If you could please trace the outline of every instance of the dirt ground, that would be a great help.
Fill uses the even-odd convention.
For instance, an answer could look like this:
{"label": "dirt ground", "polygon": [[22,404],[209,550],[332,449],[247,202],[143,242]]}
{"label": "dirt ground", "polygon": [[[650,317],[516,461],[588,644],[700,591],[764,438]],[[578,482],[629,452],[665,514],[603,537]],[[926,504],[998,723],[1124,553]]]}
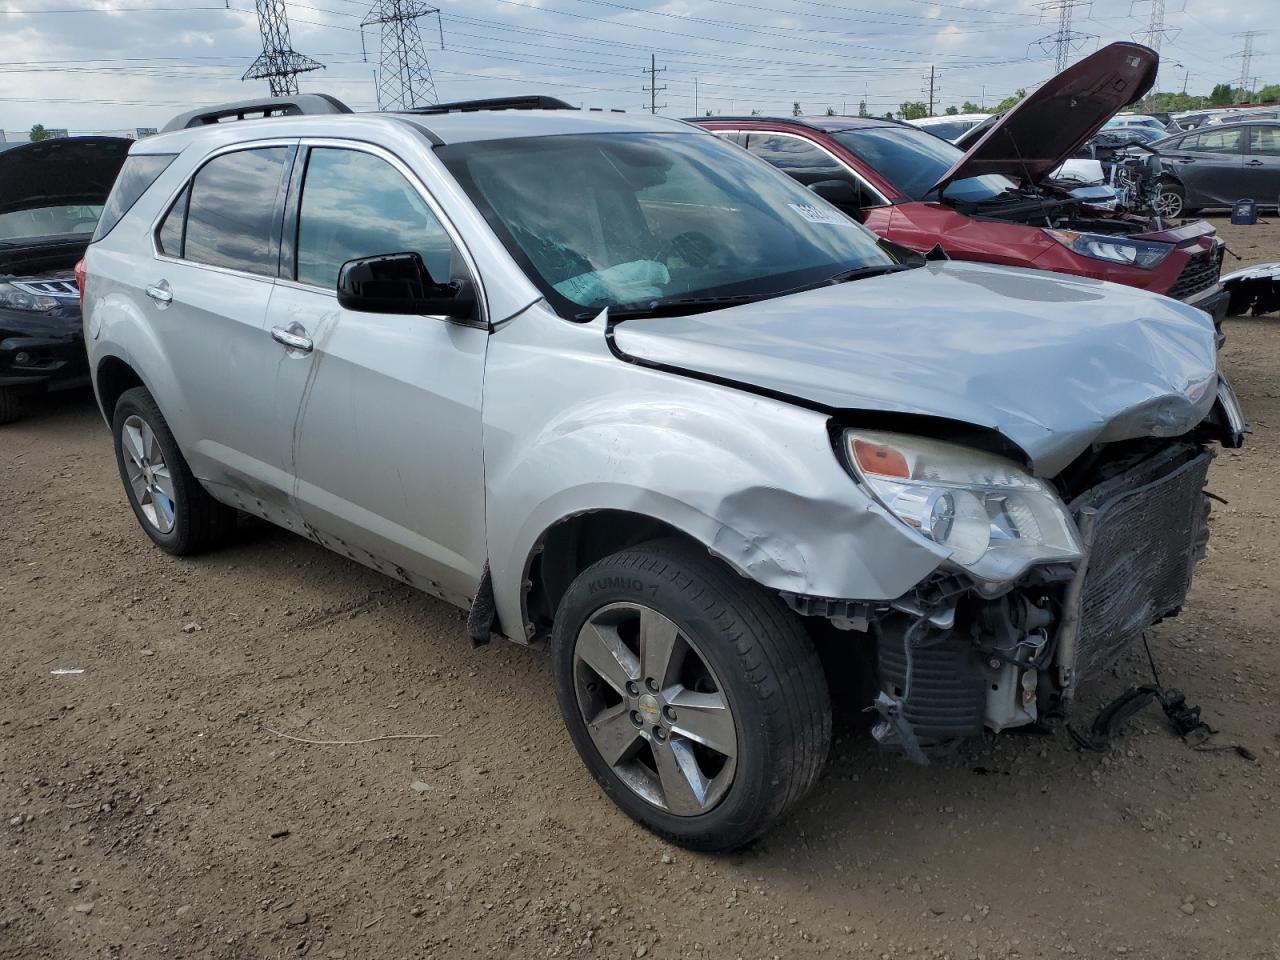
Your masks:
{"label": "dirt ground", "polygon": [[[1137,719],[1108,755],[1078,753],[1061,726],[1050,736],[1003,734],[927,770],[877,753],[851,709],[840,712],[828,775],[791,821],[745,851],[729,856],[691,855],[648,836],[601,796],[574,754],[557,713],[545,654],[502,643],[472,651],[461,613],[287,533],[252,525],[230,549],[194,560],[174,560],[150,546],[125,504],[106,432],[88,395],[63,396],[0,434],[0,959],[122,957],[280,958],[539,957],[767,958],[1280,957],[1280,521],[1275,470],[1280,449],[1280,318],[1229,320],[1224,361],[1256,430],[1245,451],[1224,453],[1213,466],[1214,534],[1184,616],[1151,632],[1165,680],[1202,706],[1223,744],[1246,744],[1256,763],[1231,752],[1196,752],[1172,736],[1154,708]],[[1280,258],[1280,225],[1220,229],[1246,262]],[[1087,692],[1079,719],[1147,673],[1134,655]],[[312,746],[278,734],[328,740],[429,733],[439,738]]]}

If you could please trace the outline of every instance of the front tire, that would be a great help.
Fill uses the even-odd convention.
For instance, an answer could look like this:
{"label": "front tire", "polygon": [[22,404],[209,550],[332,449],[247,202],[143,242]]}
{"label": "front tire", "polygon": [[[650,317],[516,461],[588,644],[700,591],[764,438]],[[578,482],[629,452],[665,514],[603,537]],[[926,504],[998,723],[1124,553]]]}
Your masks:
{"label": "front tire", "polygon": [[0,387],[0,425],[9,423],[17,419],[21,413],[21,405],[19,396],[17,391],[10,387]]}
{"label": "front tire", "polygon": [[696,850],[724,850],[741,846],[768,830],[805,796],[821,774],[831,743],[831,707],[827,683],[816,650],[796,615],[761,587],[736,575],[702,551],[668,539],[628,549],[595,563],[574,580],[559,605],[551,639],[557,696],[569,733],[582,759],[605,793],[636,821],[664,838]]}
{"label": "front tire", "polygon": [[117,401],[112,424],[113,443],[120,475],[131,506],[142,528],[157,546],[173,555],[189,555],[207,551],[223,544],[234,531],[237,511],[213,499],[194,477],[154,399],[144,387],[136,387],[124,392]]}
{"label": "front tire", "polygon": [[1155,208],[1155,212],[1164,219],[1176,219],[1190,213],[1186,206],[1185,189],[1177,182],[1166,180],[1159,184]]}

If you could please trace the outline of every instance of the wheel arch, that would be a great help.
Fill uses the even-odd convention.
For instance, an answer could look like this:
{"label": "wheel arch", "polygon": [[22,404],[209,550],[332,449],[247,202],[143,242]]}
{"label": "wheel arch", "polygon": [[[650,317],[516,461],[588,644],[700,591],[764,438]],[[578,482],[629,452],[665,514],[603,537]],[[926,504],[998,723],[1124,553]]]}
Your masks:
{"label": "wheel arch", "polygon": [[109,424],[119,398],[126,391],[135,387],[146,387],[143,378],[127,361],[113,354],[109,354],[100,358],[95,366],[94,377],[95,388],[100,410]]}
{"label": "wheel arch", "polygon": [[613,507],[575,513],[562,517],[541,534],[525,561],[522,582],[521,608],[525,640],[543,638],[549,629],[560,600],[578,574],[595,562],[618,551],[655,539],[676,539],[698,549],[708,549],[697,538],[665,520],[638,512]]}

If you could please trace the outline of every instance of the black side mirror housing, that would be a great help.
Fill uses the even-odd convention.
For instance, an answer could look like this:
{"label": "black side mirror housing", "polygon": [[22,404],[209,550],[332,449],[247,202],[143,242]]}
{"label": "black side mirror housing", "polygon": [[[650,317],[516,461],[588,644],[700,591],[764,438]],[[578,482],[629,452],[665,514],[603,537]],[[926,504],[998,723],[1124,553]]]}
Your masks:
{"label": "black side mirror housing", "polygon": [[441,316],[465,322],[473,320],[476,312],[475,296],[470,284],[463,281],[453,281],[441,284],[434,281],[418,252],[407,252],[355,259],[344,263],[340,269],[337,284],[337,296],[340,307],[354,311],[388,314]]}
{"label": "black side mirror housing", "polygon": [[860,209],[861,205],[861,198],[859,192],[855,186],[846,180],[828,180],[811,183],[807,189],[838,207]]}

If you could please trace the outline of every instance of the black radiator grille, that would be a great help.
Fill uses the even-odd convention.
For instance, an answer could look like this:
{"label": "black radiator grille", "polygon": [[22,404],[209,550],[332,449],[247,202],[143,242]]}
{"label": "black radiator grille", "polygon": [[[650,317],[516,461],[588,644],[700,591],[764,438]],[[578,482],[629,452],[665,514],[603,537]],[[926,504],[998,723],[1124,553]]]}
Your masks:
{"label": "black radiator grille", "polygon": [[1080,600],[1080,617],[1074,669],[1077,680],[1106,667],[1150,625],[1180,609],[1205,543],[1207,504],[1203,491],[1212,452],[1180,445],[1083,494],[1071,504],[1084,533],[1089,559]]}
{"label": "black radiator grille", "polygon": [[1167,295],[1175,299],[1185,299],[1212,287],[1219,281],[1224,248],[1219,244],[1216,248],[1193,255],[1188,261]]}

